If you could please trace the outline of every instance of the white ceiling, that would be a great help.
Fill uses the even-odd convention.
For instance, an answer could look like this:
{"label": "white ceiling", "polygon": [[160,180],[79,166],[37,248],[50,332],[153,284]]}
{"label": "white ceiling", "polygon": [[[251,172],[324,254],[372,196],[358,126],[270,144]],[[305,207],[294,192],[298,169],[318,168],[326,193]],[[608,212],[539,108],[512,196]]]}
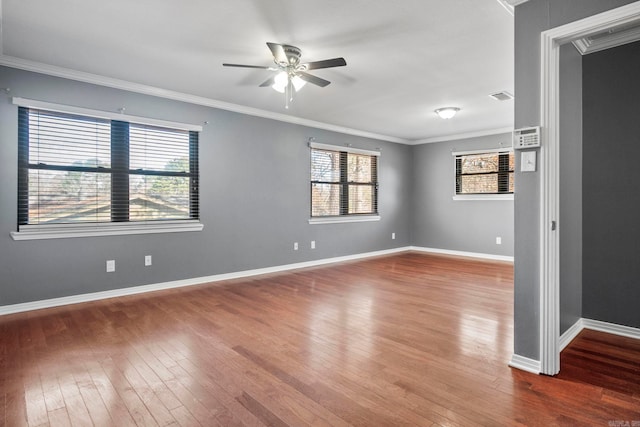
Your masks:
{"label": "white ceiling", "polygon": [[[513,127],[513,101],[495,101],[488,94],[506,90],[513,93],[513,17],[500,0],[189,0],[1,0],[1,19],[0,64],[63,75],[96,82],[120,80],[163,90],[175,98],[196,99],[202,103],[298,123],[321,122],[315,124],[352,133],[367,134],[392,141],[410,143],[435,141],[453,136],[494,133]],[[292,44],[302,49],[302,63],[344,56],[347,67],[316,70],[310,72],[333,83],[324,88],[308,85],[299,92],[288,110],[284,108],[284,95],[258,85],[270,76],[270,71],[222,67],[223,62],[270,66],[273,58],[265,42]],[[432,111],[445,106],[461,107],[460,113],[452,120],[440,120]]]}

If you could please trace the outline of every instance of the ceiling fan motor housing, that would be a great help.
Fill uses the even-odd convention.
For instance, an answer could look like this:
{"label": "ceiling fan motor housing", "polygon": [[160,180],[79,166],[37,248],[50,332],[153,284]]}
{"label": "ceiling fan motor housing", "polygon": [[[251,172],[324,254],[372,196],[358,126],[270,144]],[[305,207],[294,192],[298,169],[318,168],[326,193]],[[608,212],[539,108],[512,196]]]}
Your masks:
{"label": "ceiling fan motor housing", "polygon": [[297,66],[299,63],[301,55],[301,51],[298,47],[290,45],[283,44],[282,46],[288,61],[288,64],[279,64],[285,67],[288,66]]}

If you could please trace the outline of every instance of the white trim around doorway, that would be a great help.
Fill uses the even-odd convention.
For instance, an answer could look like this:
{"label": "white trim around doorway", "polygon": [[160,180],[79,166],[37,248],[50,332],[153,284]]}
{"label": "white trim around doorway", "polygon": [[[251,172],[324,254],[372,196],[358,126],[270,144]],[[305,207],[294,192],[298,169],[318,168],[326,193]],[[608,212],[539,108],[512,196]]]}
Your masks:
{"label": "white trim around doorway", "polygon": [[542,143],[540,153],[541,205],[540,218],[540,357],[540,373],[551,375],[557,374],[560,368],[559,303],[559,245],[558,228],[563,225],[557,223],[559,216],[559,86],[559,53],[561,45],[619,26],[640,23],[640,0],[633,3],[555,28],[541,33],[541,111],[540,120]]}

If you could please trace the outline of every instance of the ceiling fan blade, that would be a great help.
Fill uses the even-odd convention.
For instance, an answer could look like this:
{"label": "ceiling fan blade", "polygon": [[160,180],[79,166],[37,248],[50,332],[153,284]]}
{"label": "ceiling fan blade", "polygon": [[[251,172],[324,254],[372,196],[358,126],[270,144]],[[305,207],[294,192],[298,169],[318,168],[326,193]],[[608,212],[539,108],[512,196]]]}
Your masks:
{"label": "ceiling fan blade", "polygon": [[285,53],[285,51],[282,45],[280,44],[275,43],[267,42],[267,44],[273,55],[276,62],[279,63],[288,63],[288,59]]}
{"label": "ceiling fan blade", "polygon": [[224,66],[231,67],[250,68],[259,69],[274,70],[274,68],[266,66],[248,65],[243,64],[239,64],[223,63],[222,65]]}
{"label": "ceiling fan blade", "polygon": [[341,58],[336,58],[319,61],[311,62],[301,65],[306,66],[306,70],[312,70],[317,69],[337,67],[342,66],[347,66],[345,58],[339,57]]}
{"label": "ceiling fan blade", "polygon": [[272,86],[275,82],[275,76],[274,76],[264,81],[261,85],[260,83],[259,87],[267,87]]}
{"label": "ceiling fan blade", "polygon": [[296,75],[297,75],[303,80],[321,87],[324,87],[330,84],[330,81],[326,80],[310,74],[303,72],[297,72]]}

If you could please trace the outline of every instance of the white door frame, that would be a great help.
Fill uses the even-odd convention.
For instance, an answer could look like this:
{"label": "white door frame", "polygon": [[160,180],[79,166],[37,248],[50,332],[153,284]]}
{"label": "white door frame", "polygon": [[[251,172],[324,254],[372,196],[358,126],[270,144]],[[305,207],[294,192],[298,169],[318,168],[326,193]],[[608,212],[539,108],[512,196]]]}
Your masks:
{"label": "white door frame", "polygon": [[560,46],[595,33],[598,33],[617,26],[636,22],[640,24],[640,0],[633,3],[549,30],[541,33],[541,134],[542,142],[540,152],[541,205],[540,222],[540,372],[549,375],[556,375],[560,369],[559,324],[560,320],[559,297],[559,235],[558,231],[559,207],[559,102],[559,70]]}

